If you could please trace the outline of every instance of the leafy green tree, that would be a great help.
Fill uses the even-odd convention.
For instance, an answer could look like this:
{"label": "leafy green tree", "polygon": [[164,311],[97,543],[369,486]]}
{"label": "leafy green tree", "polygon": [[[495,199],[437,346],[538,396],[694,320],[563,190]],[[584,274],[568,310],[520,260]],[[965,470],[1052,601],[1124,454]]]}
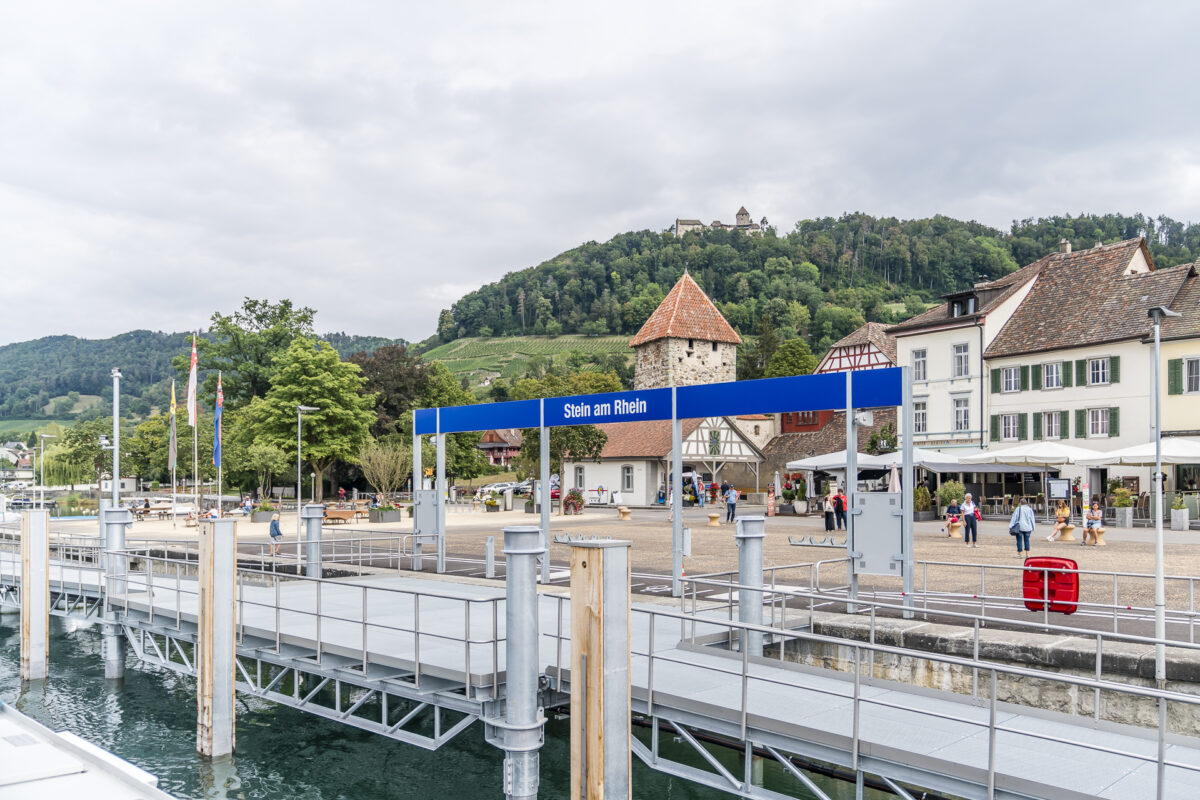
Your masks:
{"label": "leafy green tree", "polygon": [[271,493],[274,477],[287,471],[292,465],[286,452],[281,448],[264,441],[251,444],[246,453],[246,464],[255,474],[257,486],[257,496],[261,498],[268,497]]}
{"label": "leafy green tree", "polygon": [[396,432],[398,422],[416,406],[421,397],[432,368],[402,345],[381,346],[372,353],[359,352],[351,356],[349,360],[360,368],[365,381],[363,391],[376,396],[376,419],[372,425],[372,432],[376,437]]}
{"label": "leafy green tree", "polygon": [[764,377],[771,378],[811,374],[816,369],[818,361],[812,353],[808,344],[803,338],[795,338],[784,342],[778,348],[772,357],[765,370]]}
{"label": "leafy green tree", "polygon": [[[226,407],[238,407],[266,394],[270,387],[275,360],[297,337],[312,337],[315,310],[305,307],[294,307],[290,300],[284,299],[274,304],[267,300],[258,300],[246,297],[240,309],[228,316],[215,311],[211,318],[211,326],[205,337],[197,340],[198,369],[205,373],[201,385],[201,395],[209,405],[216,396],[217,372],[220,370]],[[190,352],[173,358],[173,364],[185,386],[190,365]]]}
{"label": "leafy green tree", "polygon": [[[539,380],[530,378],[519,380],[512,389],[513,400],[535,399],[617,391],[622,389],[620,378],[613,372],[579,372],[568,375],[552,373]],[[563,460],[568,456],[574,459],[598,461],[608,436],[593,424],[550,428],[550,471],[561,473]],[[540,462],[540,436],[538,428],[524,430],[518,464],[522,473],[528,475],[538,475]]]}
{"label": "leafy green tree", "polygon": [[358,365],[340,360],[336,351],[327,343],[301,337],[293,340],[286,350],[277,356],[269,390],[251,402],[246,412],[247,421],[257,440],[273,445],[281,450],[294,453],[296,442],[297,407],[301,405],[316,406],[317,411],[305,412],[302,432],[303,456],[318,479],[318,500],[322,495],[324,474],[335,461],[352,461],[369,436],[369,428],[374,419],[375,396],[359,393],[365,381]]}

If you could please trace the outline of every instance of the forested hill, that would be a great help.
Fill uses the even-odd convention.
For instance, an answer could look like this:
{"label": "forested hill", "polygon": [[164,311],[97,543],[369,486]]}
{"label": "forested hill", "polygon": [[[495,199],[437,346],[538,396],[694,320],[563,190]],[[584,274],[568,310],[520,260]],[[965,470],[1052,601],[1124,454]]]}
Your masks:
{"label": "forested hill", "polygon": [[[190,334],[137,330],[106,339],[86,339],[65,335],[52,336],[0,346],[0,419],[72,418],[109,413],[106,404],[111,402],[111,367],[118,366],[122,371],[122,411],[130,415],[142,416],[150,412],[152,406],[164,407],[168,403],[170,379],[175,375],[171,358],[187,353],[190,347]],[[320,337],[332,344],[344,358],[355,352],[368,351],[399,340],[333,333]],[[74,395],[98,395],[105,404],[79,405]]]}
{"label": "forested hill", "polygon": [[905,317],[946,292],[968,287],[977,280],[995,278],[1055,250],[1063,237],[1079,248],[1146,235],[1157,265],[1165,268],[1200,256],[1200,226],[1167,219],[1111,214],[1015,221],[1008,232],[943,216],[910,221],[855,214],[798,222],[789,233],[768,226],[761,237],[728,230],[689,232],[680,240],[670,232],[623,232],[604,243],[589,242],[468,294],[440,315],[436,343],[467,336],[503,336],[529,333],[634,334],[686,267],[736,328],[744,334],[753,334],[765,319],[785,334],[808,327],[814,349],[820,351],[865,320],[888,322]]}

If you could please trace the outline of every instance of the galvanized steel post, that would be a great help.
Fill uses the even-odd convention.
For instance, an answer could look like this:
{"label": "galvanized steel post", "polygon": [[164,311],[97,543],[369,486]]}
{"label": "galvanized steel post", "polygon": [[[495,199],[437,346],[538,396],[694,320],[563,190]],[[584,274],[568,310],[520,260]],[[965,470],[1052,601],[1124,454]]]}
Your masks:
{"label": "galvanized steel post", "polygon": [[318,578],[322,577],[322,526],[324,514],[324,505],[311,503],[305,505],[301,511],[305,534],[305,551],[306,557],[305,576]]}
{"label": "galvanized steel post", "polygon": [[202,755],[219,756],[233,752],[235,735],[234,695],[235,690],[236,564],[236,523],[231,518],[202,521],[200,528],[198,584],[198,639],[195,658],[197,673],[197,749]]}
{"label": "galvanized steel post", "polygon": [[677,415],[676,388],[671,387],[671,406],[672,410],[671,427],[672,440],[671,473],[671,508],[672,530],[672,596],[679,597],[682,593],[683,555],[683,531],[682,508],[683,479],[681,422]]}
{"label": "galvanized steel post", "polygon": [[[550,475],[550,431],[545,425],[545,400],[541,399],[539,407],[540,428],[539,435],[539,474],[540,512],[539,521],[545,553],[541,557],[541,582],[549,584],[550,580],[550,524],[551,498]],[[560,477],[560,486],[565,483]],[[560,499],[563,494],[560,488]]]}
{"label": "galvanized steel post", "polygon": [[902,395],[902,452],[901,507],[902,511],[901,522],[902,590],[904,594],[903,604],[905,607],[904,618],[913,618],[914,564],[913,491],[915,485],[913,478],[913,432],[914,416],[911,373],[912,368],[904,365],[901,369]]}
{"label": "galvanized steel post", "polygon": [[[738,595],[738,613],[740,622],[753,625],[763,625],[763,593],[761,589],[749,589],[745,587],[763,587],[763,540],[765,536],[765,519],[762,515],[737,518],[735,536],[738,553],[739,584]],[[763,656],[763,637],[760,631],[743,631],[743,645],[751,656]]]}
{"label": "galvanized steel post", "polygon": [[24,681],[46,678],[48,671],[49,581],[48,512],[44,510],[22,512],[20,608],[20,676]]}
{"label": "galvanized steel post", "polygon": [[631,795],[631,742],[629,592],[630,580],[629,541],[609,540],[585,540],[571,543],[571,796],[572,800],[627,800]]}
{"label": "galvanized steel post", "polygon": [[543,743],[544,716],[538,704],[539,689],[537,559],[544,552],[540,529],[535,526],[513,526],[504,529],[504,552],[506,559],[505,662],[505,720],[490,723],[501,731],[497,744],[505,750],[504,773],[504,790],[507,800],[535,800],[538,794],[540,766],[539,751]]}
{"label": "galvanized steel post", "polygon": [[126,591],[127,558],[124,553],[126,528],[132,523],[132,514],[128,509],[108,508],[103,511],[104,531],[104,552],[105,597],[104,632],[102,643],[102,652],[105,664],[105,677],[109,679],[123,679],[125,668],[125,641],[112,604],[119,600],[123,608]]}
{"label": "galvanized steel post", "polygon": [[[849,371],[845,373],[846,431],[846,470],[843,491],[846,497],[844,513],[846,518],[846,545],[849,562],[848,579],[848,596],[852,601],[858,598],[858,583],[855,536],[854,498],[858,478],[857,459],[857,435],[852,394],[852,383],[853,371]],[[847,611],[854,613],[857,606],[850,604]]]}
{"label": "galvanized steel post", "polygon": [[437,514],[437,552],[436,571],[440,574],[445,572],[446,543],[446,511],[445,507],[447,491],[445,468],[446,435],[440,431],[440,408],[437,413],[437,420],[438,432],[435,438],[436,442],[436,491],[435,498]]}

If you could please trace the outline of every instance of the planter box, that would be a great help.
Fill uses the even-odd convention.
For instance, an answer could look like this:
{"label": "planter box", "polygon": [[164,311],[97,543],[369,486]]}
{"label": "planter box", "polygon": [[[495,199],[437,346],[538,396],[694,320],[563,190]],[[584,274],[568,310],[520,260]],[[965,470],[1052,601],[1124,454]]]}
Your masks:
{"label": "planter box", "polygon": [[685,499],[683,499],[681,504],[683,508],[691,508],[695,506],[695,502]]}
{"label": "planter box", "polygon": [[500,504],[493,505],[489,505],[485,504],[484,506],[486,513],[498,513],[500,510]]}
{"label": "planter box", "polygon": [[1189,520],[1189,510],[1186,508],[1182,509],[1171,509],[1171,530],[1176,531],[1186,531],[1190,529]]}
{"label": "planter box", "polygon": [[777,506],[776,511],[777,515],[795,515],[795,506],[790,503],[785,503]]}
{"label": "planter box", "polygon": [[1115,526],[1119,528],[1133,528],[1133,507],[1118,507],[1114,509],[1115,515]]}
{"label": "planter box", "polygon": [[379,523],[398,522],[403,520],[403,509],[397,509],[387,510],[381,509],[368,509],[368,518],[370,523]]}
{"label": "planter box", "polygon": [[525,513],[529,514],[533,514],[538,513],[538,510],[533,502],[526,502],[524,505],[524,509]]}
{"label": "planter box", "polygon": [[277,512],[271,511],[252,511],[250,518],[250,522],[257,523],[270,522],[272,517]]}
{"label": "planter box", "polygon": [[927,511],[914,511],[913,516],[914,521],[932,521],[937,519],[937,513],[932,510]]}

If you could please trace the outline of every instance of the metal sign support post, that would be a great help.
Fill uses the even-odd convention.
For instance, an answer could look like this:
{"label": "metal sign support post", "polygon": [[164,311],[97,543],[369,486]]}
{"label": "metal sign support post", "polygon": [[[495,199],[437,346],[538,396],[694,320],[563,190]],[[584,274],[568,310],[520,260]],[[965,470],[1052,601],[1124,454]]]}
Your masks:
{"label": "metal sign support post", "polygon": [[[423,546],[417,534],[422,533],[419,529],[416,509],[418,493],[423,485],[422,453],[423,437],[417,431],[416,411],[413,411],[412,460],[413,466],[410,497],[412,502],[412,529],[413,537],[412,541],[413,565],[418,572],[421,568]],[[398,560],[396,569],[400,569],[400,565]]]}
{"label": "metal sign support post", "polygon": [[673,386],[671,390],[671,423],[672,445],[671,478],[672,558],[672,596],[677,597],[682,595],[683,549],[682,490],[683,485],[682,472],[682,445],[681,422],[678,418],[677,409],[677,389]]}
{"label": "metal sign support post", "polygon": [[[765,535],[765,516],[740,517],[736,522],[735,540],[738,551],[738,617],[740,622],[758,626],[763,626],[763,547]],[[742,646],[750,656],[761,657],[763,653],[763,633],[756,631],[742,630]],[[755,589],[746,587],[760,587]]]}
{"label": "metal sign support post", "polygon": [[111,507],[103,513],[104,526],[105,622],[102,644],[105,666],[105,678],[110,679],[123,679],[125,668],[125,640],[123,631],[117,620],[113,605],[118,599],[123,607],[127,602],[126,574],[128,565],[125,544],[126,527],[132,523],[132,511]]}
{"label": "metal sign support post", "polygon": [[[846,495],[846,547],[849,560],[848,579],[848,596],[851,601],[856,600],[858,595],[858,581],[856,559],[857,550],[854,533],[855,526],[854,497],[858,477],[857,460],[857,439],[852,392],[852,383],[853,371],[847,371],[845,375],[846,427],[846,466],[844,494]],[[848,607],[848,613],[855,613],[855,606],[851,603]]]}
{"label": "metal sign support post", "polygon": [[435,498],[437,517],[437,548],[436,571],[440,574],[445,572],[446,543],[446,511],[445,507],[447,491],[445,472],[445,462],[446,434],[442,433],[440,427],[440,408],[437,415],[437,432],[435,437],[436,447],[436,473]]}
{"label": "metal sign support post", "polygon": [[[550,431],[545,422],[545,400],[541,399],[539,406],[539,416],[540,420],[539,441],[540,446],[539,471],[540,516],[539,521],[543,545],[545,552],[541,557],[541,583],[546,584],[550,583],[550,508],[551,504],[550,469]],[[563,492],[560,486],[560,499]]]}
{"label": "metal sign support post", "polygon": [[198,589],[198,639],[195,658],[197,673],[197,749],[201,754],[214,757],[233,753],[235,738],[235,640],[236,618],[236,522],[229,518],[200,522],[199,537]]}
{"label": "metal sign support post", "polygon": [[902,447],[901,518],[902,589],[903,593],[904,618],[913,618],[914,562],[913,493],[915,486],[913,479],[913,404],[911,374],[911,367],[905,365],[901,370],[902,396],[902,421],[900,429],[903,433]]}

